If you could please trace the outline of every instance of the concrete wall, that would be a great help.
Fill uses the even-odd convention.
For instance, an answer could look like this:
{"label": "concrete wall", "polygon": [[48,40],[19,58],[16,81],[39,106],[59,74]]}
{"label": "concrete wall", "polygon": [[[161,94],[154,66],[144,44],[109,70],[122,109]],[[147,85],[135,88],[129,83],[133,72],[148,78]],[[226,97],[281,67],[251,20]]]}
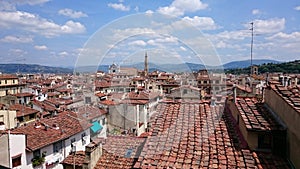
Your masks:
{"label": "concrete wall", "polygon": [[[20,169],[25,167],[26,165],[26,151],[25,153],[26,147],[26,140],[25,135],[19,134],[10,134],[9,141],[10,139],[10,144],[9,142],[10,148],[10,157],[12,157],[21,154],[21,166],[15,167],[15,169]],[[12,160],[11,162],[12,165]],[[9,159],[11,160],[13,159]]]}
{"label": "concrete wall", "polygon": [[122,129],[128,130],[131,128],[136,127],[137,115],[136,110],[137,112],[137,109],[135,105],[120,104],[121,105],[111,106],[110,106],[109,110],[108,119],[108,123],[109,125],[118,127]]}
{"label": "concrete wall", "polygon": [[300,168],[300,159],[299,161],[300,153],[300,112],[298,112],[290,105],[279,95],[272,89],[266,89],[265,92],[265,101],[270,108],[278,115],[285,124],[287,126],[287,130],[288,156],[296,168]]}
{"label": "concrete wall", "polygon": [[26,155],[25,150],[26,148],[25,135],[17,134],[5,134],[0,137],[0,165],[10,168],[12,168],[12,157],[16,156],[21,154],[21,165],[14,168],[17,169],[26,168]]}
{"label": "concrete wall", "polygon": [[0,164],[2,166],[4,166],[9,168],[10,163],[9,158],[10,160],[9,156],[9,152],[8,149],[9,151],[8,140],[8,135],[6,134],[2,135],[0,137]]}

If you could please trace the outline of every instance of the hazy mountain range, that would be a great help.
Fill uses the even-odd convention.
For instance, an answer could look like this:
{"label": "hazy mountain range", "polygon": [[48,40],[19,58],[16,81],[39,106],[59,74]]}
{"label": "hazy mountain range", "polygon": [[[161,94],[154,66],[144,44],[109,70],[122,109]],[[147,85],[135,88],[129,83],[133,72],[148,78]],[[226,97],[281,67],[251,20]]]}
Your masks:
{"label": "hazy mountain range", "polygon": [[[227,63],[221,66],[205,66],[201,64],[192,63],[172,64],[164,64],[158,65],[160,64],[149,63],[149,72],[156,70],[170,72],[186,72],[197,71],[200,69],[226,69],[224,70],[230,69],[245,68],[250,66],[250,60],[244,60],[242,61],[235,61]],[[0,64],[0,72],[5,73],[18,73],[16,72],[25,73],[73,73],[75,68],[67,68],[57,67],[45,66],[33,64]],[[98,66],[85,66],[83,67],[76,67],[75,70],[77,72],[95,72]],[[258,65],[265,63],[280,63],[279,61],[263,59],[258,60],[253,60],[253,64]],[[133,67],[142,70],[144,69],[144,63],[135,63],[137,64],[125,65],[123,67]],[[98,70],[106,72],[108,71],[109,65],[99,65]]]}

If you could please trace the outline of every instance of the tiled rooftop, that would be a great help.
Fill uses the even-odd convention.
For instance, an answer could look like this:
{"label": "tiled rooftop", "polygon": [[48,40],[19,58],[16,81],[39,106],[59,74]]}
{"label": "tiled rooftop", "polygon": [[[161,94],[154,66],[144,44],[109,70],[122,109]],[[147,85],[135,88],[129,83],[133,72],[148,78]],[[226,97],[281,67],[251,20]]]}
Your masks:
{"label": "tiled rooftop", "polygon": [[11,105],[10,108],[12,110],[16,110],[17,112],[17,117],[21,117],[26,116],[32,114],[38,113],[38,111],[29,107],[28,107],[24,105],[18,104],[14,104],[16,105]]}
{"label": "tiled rooftop", "polygon": [[14,131],[22,133],[26,135],[26,146],[29,150],[33,151],[43,147],[54,143],[60,140],[62,140],[81,132],[90,127],[92,126],[84,120],[79,119],[75,113],[69,112],[63,112],[61,113],[60,113],[56,116],[52,118],[46,119],[41,119],[40,122],[35,122],[30,123],[25,126],[22,126],[14,130]]}
{"label": "tiled rooftop", "polygon": [[292,106],[300,113],[300,86],[295,86],[291,87],[291,86],[286,87],[281,85],[277,85],[273,86],[273,88],[286,102]]}
{"label": "tiled rooftop", "polygon": [[0,76],[0,80],[11,79],[17,79],[19,78],[15,75],[9,74],[1,74]]}
{"label": "tiled rooftop", "polygon": [[82,166],[85,161],[86,155],[85,156],[85,151],[76,151],[76,153],[73,153],[67,156],[61,163],[64,164],[79,166]]}
{"label": "tiled rooftop", "polygon": [[115,168],[113,169],[120,168],[132,168],[139,155],[145,141],[145,138],[128,137],[118,136],[109,136],[103,145],[103,154],[98,161],[96,167],[95,165],[95,169],[106,168]]}
{"label": "tiled rooftop", "polygon": [[[218,106],[210,107],[210,105],[206,103],[197,104],[193,103],[161,103],[156,110],[159,111],[154,119],[150,132],[151,134],[148,138],[138,160],[135,164],[134,168],[256,168],[263,165],[258,163],[266,160],[264,156],[255,158],[252,152],[248,149],[243,149],[240,147],[241,141],[239,137],[236,133],[236,129],[232,125],[229,118],[226,113],[222,115],[223,106]],[[271,168],[283,168],[287,166],[286,162],[280,158],[276,161],[268,161],[267,167]],[[266,159],[273,158],[273,156],[270,156]]]}
{"label": "tiled rooftop", "polygon": [[79,107],[77,111],[75,112],[79,114],[77,115],[85,119],[90,120],[94,119],[103,115],[107,113],[107,111],[103,109],[93,106],[81,106],[83,107]]}
{"label": "tiled rooftop", "polygon": [[34,94],[27,92],[25,93],[20,93],[14,94],[14,96],[19,97],[33,97],[34,95]]}
{"label": "tiled rooftop", "polygon": [[237,98],[235,104],[241,116],[241,117],[245,123],[247,129],[250,130],[279,130],[283,129],[283,126],[278,122],[276,120],[270,111],[265,107],[263,103],[259,103],[255,98]]}

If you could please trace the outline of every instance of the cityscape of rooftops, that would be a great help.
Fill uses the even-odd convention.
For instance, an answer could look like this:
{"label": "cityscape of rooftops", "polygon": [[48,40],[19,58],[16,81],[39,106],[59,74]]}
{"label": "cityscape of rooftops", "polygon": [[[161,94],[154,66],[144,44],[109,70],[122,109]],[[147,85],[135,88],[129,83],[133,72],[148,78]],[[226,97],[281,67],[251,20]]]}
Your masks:
{"label": "cityscape of rooftops", "polygon": [[269,169],[300,168],[300,56],[300,2],[293,0],[285,2],[277,0],[272,1],[186,0],[147,1],[119,0],[112,1],[24,0],[0,0],[0,168],[29,169],[72,169],[176,168],[180,169],[197,168],[248,168]]}

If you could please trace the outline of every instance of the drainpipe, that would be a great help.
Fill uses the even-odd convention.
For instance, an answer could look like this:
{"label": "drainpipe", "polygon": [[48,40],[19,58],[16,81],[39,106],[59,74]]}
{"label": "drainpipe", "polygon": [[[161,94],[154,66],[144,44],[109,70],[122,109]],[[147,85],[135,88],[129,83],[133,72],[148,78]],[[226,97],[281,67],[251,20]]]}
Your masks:
{"label": "drainpipe", "polygon": [[12,168],[11,162],[11,158],[10,147],[10,130],[8,130],[8,152],[9,160],[8,158],[9,162],[9,168]]}

